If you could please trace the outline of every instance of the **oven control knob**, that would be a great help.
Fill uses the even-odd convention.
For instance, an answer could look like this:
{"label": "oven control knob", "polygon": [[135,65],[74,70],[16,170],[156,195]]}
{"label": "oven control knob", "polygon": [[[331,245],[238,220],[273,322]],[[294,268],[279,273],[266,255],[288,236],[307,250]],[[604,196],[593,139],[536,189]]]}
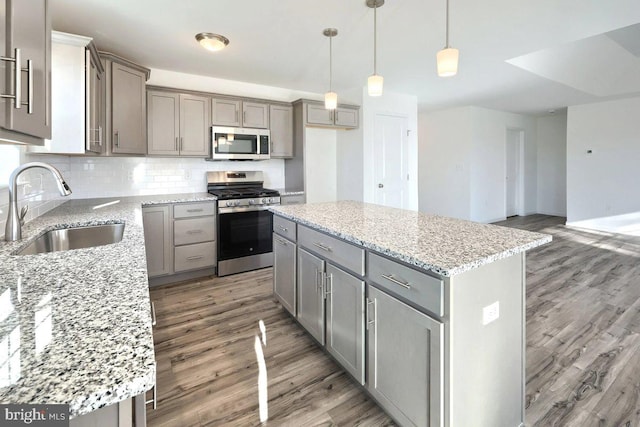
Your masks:
{"label": "oven control knob", "polygon": [[229,201],[227,201],[226,204],[227,207],[229,207],[233,206],[233,202]]}
{"label": "oven control knob", "polygon": [[264,197],[261,201],[262,204],[266,204],[269,203],[269,199],[265,198]]}
{"label": "oven control knob", "polygon": [[248,201],[249,206],[250,205],[254,205],[255,204],[255,200],[251,199]]}
{"label": "oven control knob", "polygon": [[239,206],[240,205],[240,201],[236,200],[234,203],[234,206]]}

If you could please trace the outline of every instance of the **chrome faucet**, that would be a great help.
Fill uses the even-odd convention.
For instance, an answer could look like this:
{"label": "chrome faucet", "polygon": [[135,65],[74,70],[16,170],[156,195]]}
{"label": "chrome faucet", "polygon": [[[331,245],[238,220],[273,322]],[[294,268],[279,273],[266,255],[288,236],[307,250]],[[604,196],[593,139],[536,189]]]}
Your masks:
{"label": "chrome faucet", "polygon": [[68,185],[67,185],[58,169],[46,163],[40,162],[31,162],[21,165],[12,172],[9,179],[9,208],[5,230],[5,241],[13,241],[22,239],[21,228],[24,223],[24,218],[27,212],[28,207],[25,205],[22,210],[18,214],[17,197],[17,180],[19,175],[25,170],[38,167],[49,170],[54,176],[61,196],[69,196],[72,192]]}

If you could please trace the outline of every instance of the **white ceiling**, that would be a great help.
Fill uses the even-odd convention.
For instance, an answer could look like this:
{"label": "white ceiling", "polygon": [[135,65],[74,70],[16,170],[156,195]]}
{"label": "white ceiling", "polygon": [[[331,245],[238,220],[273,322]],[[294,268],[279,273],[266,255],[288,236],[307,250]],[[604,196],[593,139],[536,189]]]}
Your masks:
{"label": "white ceiling", "polygon": [[[378,73],[385,77],[385,90],[417,95],[421,111],[469,104],[513,112],[538,114],[554,109],[640,93],[638,78],[640,43],[640,0],[450,0],[451,19],[450,44],[461,51],[458,76],[440,79],[436,74],[435,56],[445,43],[445,0],[387,0],[378,11]],[[182,0],[50,0],[54,29],[93,37],[99,49],[110,51],[149,67],[319,93],[328,90],[328,40],[322,34],[323,28],[334,27],[340,31],[334,42],[334,91],[340,92],[364,86],[373,66],[373,11],[365,6],[365,0]],[[213,54],[202,49],[193,38],[197,32],[213,32],[223,34],[231,40],[226,50]],[[623,60],[615,78],[608,72],[617,58]]]}

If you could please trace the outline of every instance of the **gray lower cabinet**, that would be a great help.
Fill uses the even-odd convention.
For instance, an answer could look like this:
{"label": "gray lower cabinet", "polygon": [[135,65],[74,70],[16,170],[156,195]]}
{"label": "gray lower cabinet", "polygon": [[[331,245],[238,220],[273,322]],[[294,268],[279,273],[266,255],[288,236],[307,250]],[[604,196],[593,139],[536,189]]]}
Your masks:
{"label": "gray lower cabinet", "polygon": [[326,304],[326,348],[352,376],[358,380],[361,384],[365,384],[365,367],[364,304],[365,282],[328,263],[326,269],[326,282],[325,286]]}
{"label": "gray lower cabinet", "polygon": [[[40,145],[44,143],[43,139],[51,139],[51,18],[48,0],[0,0],[0,28],[0,56],[7,59],[0,61],[0,94],[14,97],[0,97],[0,140]],[[14,88],[15,76],[17,76],[21,87]],[[19,105],[16,105],[15,95],[18,95]],[[18,51],[19,63],[14,60]],[[31,68],[28,72],[28,61],[31,61]],[[31,82],[31,91],[29,91],[29,82]]]}
{"label": "gray lower cabinet", "polygon": [[148,277],[154,277],[169,274],[173,271],[171,229],[170,205],[145,207],[142,209],[143,217],[143,221]]}
{"label": "gray lower cabinet", "polygon": [[297,318],[301,325],[319,342],[324,345],[325,343],[325,325],[324,316],[325,304],[323,280],[325,261],[301,248],[298,248],[298,314]]}
{"label": "gray lower cabinet", "polygon": [[296,249],[297,245],[279,234],[273,232],[273,241],[274,263],[273,267],[274,281],[274,287],[273,292],[285,309],[295,316],[296,314]]}
{"label": "gray lower cabinet", "polygon": [[416,310],[384,292],[372,286],[368,286],[367,309],[367,362],[368,366],[367,389],[378,402],[382,406],[403,426],[440,426],[443,422],[443,332],[443,324]]}

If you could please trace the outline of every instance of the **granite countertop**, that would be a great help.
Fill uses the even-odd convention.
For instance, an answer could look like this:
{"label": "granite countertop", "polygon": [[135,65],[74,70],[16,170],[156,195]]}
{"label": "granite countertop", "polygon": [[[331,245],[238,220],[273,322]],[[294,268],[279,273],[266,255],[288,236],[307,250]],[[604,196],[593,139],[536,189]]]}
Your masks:
{"label": "granite countertop", "polygon": [[[140,394],[154,387],[156,370],[154,353],[141,206],[162,203],[176,203],[216,199],[205,193],[101,199],[72,200],[23,226],[23,239],[16,242],[0,242],[0,341],[7,342],[0,372],[0,403],[69,404],[72,418]],[[15,250],[20,249],[42,233],[51,229],[122,222],[126,224],[122,241],[114,244],[90,248],[24,256],[11,255]]]}
{"label": "granite countertop", "polygon": [[335,236],[423,269],[431,271],[442,276],[453,276],[495,261],[536,247],[551,241],[552,236],[517,229],[485,224],[411,211],[351,201],[279,206],[269,208],[274,213]]}

